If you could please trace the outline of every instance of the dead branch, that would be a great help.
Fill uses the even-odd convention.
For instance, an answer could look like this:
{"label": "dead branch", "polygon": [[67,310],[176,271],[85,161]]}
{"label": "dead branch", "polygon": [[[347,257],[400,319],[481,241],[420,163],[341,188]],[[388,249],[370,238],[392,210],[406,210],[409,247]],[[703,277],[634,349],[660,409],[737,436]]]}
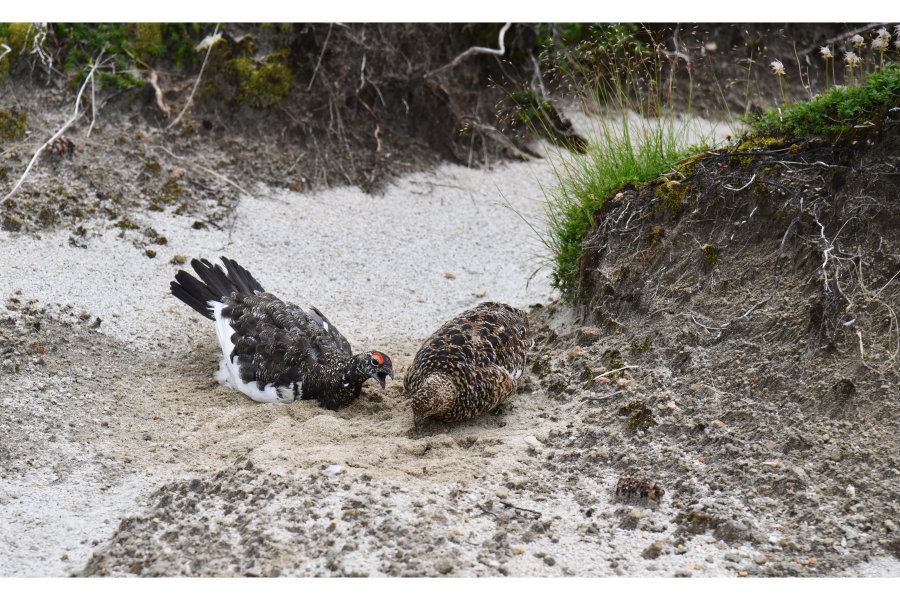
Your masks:
{"label": "dead branch", "polygon": [[48,147],[55,141],[81,116],[79,113],[81,97],[87,84],[89,79],[92,79],[96,70],[101,64],[100,60],[107,47],[104,46],[97,58],[84,82],[79,90],[72,116],[56,133],[35,152],[25,171],[9,193],[0,202],[7,200],[15,194],[25,180],[28,174],[36,162],[42,151]]}
{"label": "dead branch", "polygon": [[879,375],[882,375],[879,371],[867,363],[867,361],[864,349],[861,332],[858,330],[856,331],[859,341],[859,348],[862,362],[865,367],[871,370]]}
{"label": "dead branch", "polygon": [[[212,42],[207,49],[207,52],[196,80],[189,97],[184,107],[175,120],[166,127],[166,131],[176,124],[179,123],[186,111],[190,105],[201,80],[210,54],[215,42]],[[218,22],[212,37],[215,39],[215,37],[218,32],[219,25]]]}
{"label": "dead branch", "polygon": [[158,84],[158,77],[157,72],[153,70],[148,81],[155,93],[157,105],[167,120],[169,117],[170,111],[164,101],[163,94]]}
{"label": "dead branch", "polygon": [[95,79],[93,73],[91,75],[91,83],[92,91],[91,100],[92,120],[88,131],[85,137],[89,138],[94,128],[96,117],[95,87]]}
{"label": "dead branch", "polygon": [[538,515],[533,519],[537,520],[542,516],[541,512],[525,508],[518,507],[502,500],[498,500],[499,503],[509,508],[525,512],[534,513],[532,514]]}
{"label": "dead branch", "polygon": [[498,43],[500,49],[495,49],[473,46],[463,52],[449,63],[424,75],[422,79],[427,79],[454,66],[469,55],[476,54],[489,54],[502,57],[505,53],[504,37],[511,25],[511,22],[507,22],[500,31]]}
{"label": "dead branch", "polygon": [[639,366],[630,365],[626,365],[620,368],[608,371],[593,378],[598,381],[601,378],[613,373],[627,369],[639,369]]}
{"label": "dead branch", "polygon": [[330,36],[333,27],[333,23],[329,25],[329,29],[324,42],[323,47],[318,60],[312,77],[308,86],[307,91],[310,91],[313,84],[315,80],[325,52]]}

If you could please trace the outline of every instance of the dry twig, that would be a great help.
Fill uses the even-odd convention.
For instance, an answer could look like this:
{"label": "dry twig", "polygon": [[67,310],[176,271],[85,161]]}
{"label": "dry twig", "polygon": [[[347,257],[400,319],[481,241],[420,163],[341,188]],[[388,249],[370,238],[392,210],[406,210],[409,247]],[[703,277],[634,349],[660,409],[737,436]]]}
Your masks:
{"label": "dry twig", "polygon": [[497,56],[503,56],[505,52],[504,38],[506,33],[512,24],[508,21],[500,31],[498,44],[500,49],[495,49],[475,46],[471,47],[459,55],[449,63],[424,75],[422,79],[427,79],[445,70],[453,67],[466,57],[472,54],[489,54]]}
{"label": "dry twig", "polygon": [[308,86],[307,91],[310,91],[313,84],[315,80],[325,52],[330,36],[331,32],[333,28],[333,23],[329,25],[329,29],[324,42],[323,47],[318,60],[312,77]]}
{"label": "dry twig", "polygon": [[79,90],[72,116],[56,133],[35,152],[25,171],[8,194],[0,202],[7,200],[15,194],[25,180],[28,174],[36,162],[42,151],[48,147],[55,141],[81,116],[79,113],[81,97],[87,84],[89,79],[92,80],[95,71],[101,64],[100,60],[106,48],[104,46],[84,82]]}
{"label": "dry twig", "polygon": [[157,72],[153,70],[148,81],[155,93],[157,105],[163,114],[165,118],[169,118],[170,111],[164,101],[163,94],[158,84],[158,77]]}
{"label": "dry twig", "polygon": [[[215,44],[211,43],[207,49],[207,52],[196,80],[189,97],[184,107],[176,119],[166,127],[166,131],[176,124],[179,123],[191,103],[197,88],[201,80],[212,48]],[[218,23],[212,37],[214,38],[218,32],[219,27]]]}

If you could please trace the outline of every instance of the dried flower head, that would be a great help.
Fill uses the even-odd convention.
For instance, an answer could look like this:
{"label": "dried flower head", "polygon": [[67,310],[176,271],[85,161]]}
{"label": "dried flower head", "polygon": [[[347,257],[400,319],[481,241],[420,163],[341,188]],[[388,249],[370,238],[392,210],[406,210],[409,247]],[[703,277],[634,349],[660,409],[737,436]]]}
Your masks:
{"label": "dried flower head", "polygon": [[856,65],[859,61],[859,57],[853,52],[846,52],[843,60],[849,64],[852,67]]}
{"label": "dried flower head", "polygon": [[886,49],[889,43],[884,39],[880,37],[876,37],[871,43],[872,49],[878,51],[882,51]]}
{"label": "dried flower head", "polygon": [[833,58],[833,55],[830,48],[826,46],[824,46],[820,48],[820,52],[824,58],[829,59],[829,58]]}
{"label": "dried flower head", "polygon": [[864,45],[864,38],[860,35],[858,34],[853,36],[850,40],[852,44],[858,47],[860,47]]}
{"label": "dried flower head", "polygon": [[889,42],[891,38],[891,36],[889,32],[888,32],[886,28],[882,27],[877,32],[877,37],[880,39],[884,40],[885,42]]}
{"label": "dried flower head", "polygon": [[776,75],[785,75],[784,67],[780,60],[776,60],[769,64]]}
{"label": "dried flower head", "polygon": [[900,36],[900,25],[896,25],[894,30],[896,35]]}

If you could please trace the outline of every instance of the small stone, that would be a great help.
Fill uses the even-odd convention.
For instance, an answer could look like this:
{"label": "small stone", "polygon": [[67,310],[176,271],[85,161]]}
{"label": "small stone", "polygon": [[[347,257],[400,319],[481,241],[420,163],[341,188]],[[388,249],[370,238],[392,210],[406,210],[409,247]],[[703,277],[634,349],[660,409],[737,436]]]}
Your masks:
{"label": "small stone", "polygon": [[854,486],[850,485],[848,485],[845,491],[846,494],[848,498],[854,498],[856,493]]}
{"label": "small stone", "polygon": [[662,544],[658,541],[654,541],[643,551],[642,556],[647,559],[655,559],[659,557],[662,552],[663,548]]}
{"label": "small stone", "polygon": [[885,520],[884,523],[884,527],[890,532],[896,531],[895,530],[895,524],[890,520]]}
{"label": "small stone", "polygon": [[717,419],[712,421],[713,424],[720,427],[724,426],[724,423],[720,420]]}
{"label": "small stone", "polygon": [[579,356],[585,352],[581,346],[575,346],[569,353],[569,357],[573,359],[578,357]]}
{"label": "small stone", "polygon": [[509,494],[509,492],[508,488],[502,486],[497,489],[496,494],[498,498],[503,499],[507,498]]}
{"label": "small stone", "polygon": [[631,517],[635,519],[639,519],[640,518],[642,513],[639,509],[633,509],[630,514]]}
{"label": "small stone", "polygon": [[446,279],[454,279],[456,278],[454,274],[448,272],[444,275]]}
{"label": "small stone", "polygon": [[838,462],[842,460],[842,455],[841,450],[836,448],[832,451],[830,455],[830,459],[833,461]]}
{"label": "small stone", "polygon": [[741,556],[736,553],[730,552],[724,554],[724,559],[729,561],[732,562],[738,562],[741,560]]}
{"label": "small stone", "polygon": [[630,385],[632,382],[632,380],[624,379],[625,378],[621,378],[617,380],[617,385],[621,386],[619,387],[624,387]]}
{"label": "small stone", "polygon": [[741,571],[738,573],[739,577],[746,577],[748,576],[748,572],[744,571]]}
{"label": "small stone", "polygon": [[762,565],[766,563],[767,559],[764,555],[758,555],[753,558],[754,562],[758,565]]}
{"label": "small stone", "polygon": [[515,555],[520,555],[524,553],[524,549],[520,547],[516,548],[513,551]]}
{"label": "small stone", "polygon": [[523,441],[529,446],[536,450],[542,449],[543,445],[535,436],[526,436]]}
{"label": "small stone", "polygon": [[479,298],[484,297],[486,294],[486,290],[484,289],[482,289],[475,292],[475,296]]}
{"label": "small stone", "polygon": [[438,572],[442,574],[446,574],[453,570],[454,566],[453,562],[447,558],[441,558],[435,562],[435,568]]}
{"label": "small stone", "polygon": [[551,566],[555,565],[556,561],[555,560],[552,556],[545,556],[544,555],[543,560],[546,565]]}
{"label": "small stone", "polygon": [[693,573],[691,572],[692,571],[679,569],[675,571],[674,576],[677,578],[688,578],[692,577]]}
{"label": "small stone", "polygon": [[811,557],[808,562],[808,563],[810,566],[814,566],[815,565],[817,560],[815,557]]}
{"label": "small stone", "polygon": [[183,264],[187,261],[185,256],[180,254],[176,254],[173,258],[172,262],[176,264]]}

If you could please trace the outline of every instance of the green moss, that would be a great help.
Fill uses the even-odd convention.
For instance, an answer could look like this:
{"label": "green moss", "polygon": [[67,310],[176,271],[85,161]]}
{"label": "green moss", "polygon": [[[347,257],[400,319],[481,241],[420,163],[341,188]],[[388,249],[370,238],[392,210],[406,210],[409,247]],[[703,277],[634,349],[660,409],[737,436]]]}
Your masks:
{"label": "green moss", "polygon": [[613,277],[613,282],[622,282],[627,281],[629,274],[630,270],[630,266],[623,266],[618,269]]}
{"label": "green moss", "polygon": [[703,246],[702,245],[701,250],[709,263],[713,266],[717,266],[720,261],[718,250],[716,246],[712,244],[707,244]]}
{"label": "green moss", "polygon": [[677,216],[683,211],[686,195],[693,191],[693,186],[683,184],[677,181],[665,181],[656,188],[656,194],[660,201],[660,205],[670,210],[674,216]]}
{"label": "green moss", "polygon": [[627,427],[631,429],[645,430],[658,424],[652,415],[652,411],[647,405],[640,401],[632,401],[627,405],[619,408],[620,413],[630,415],[630,418]]}
{"label": "green moss", "polygon": [[739,145],[736,152],[749,152],[755,150],[763,149],[783,142],[784,141],[773,137],[764,137],[756,138],[750,137]]}
{"label": "green moss", "polygon": [[159,174],[161,170],[161,167],[159,163],[155,161],[146,161],[142,164],[146,170],[155,175]]}
{"label": "green moss", "polygon": [[[10,53],[4,54],[0,61],[0,81],[3,81],[9,73],[10,65]],[[0,44],[9,46],[9,41],[4,37],[0,36]],[[0,53],[4,52],[1,48]]]}
{"label": "green moss", "polygon": [[6,215],[0,224],[0,229],[5,231],[16,232],[20,231],[22,228],[22,221],[16,217],[10,215]]}
{"label": "green moss", "polygon": [[136,27],[136,31],[133,43],[134,50],[138,57],[146,61],[154,54],[156,50],[163,42],[162,32],[163,26],[161,23],[139,23]]}
{"label": "green moss", "polygon": [[155,258],[157,254],[158,253],[154,250],[149,249],[145,250],[145,254],[150,258]]}
{"label": "green moss", "polygon": [[630,349],[632,353],[638,355],[643,353],[649,350],[650,344],[650,338],[648,337],[639,343],[635,343],[631,345]]}
{"label": "green moss", "polygon": [[139,229],[139,226],[133,223],[126,218],[124,218],[115,224],[115,226],[120,228],[124,230],[134,230]]}
{"label": "green moss", "polygon": [[542,378],[549,374],[551,371],[551,359],[548,351],[544,351],[532,360],[532,372]]}
{"label": "green moss", "polygon": [[648,241],[652,244],[662,243],[662,241],[665,237],[665,229],[661,227],[657,226],[652,226],[650,232],[647,237]]}
{"label": "green moss", "polygon": [[254,73],[247,87],[254,104],[261,108],[271,106],[280,102],[288,95],[290,88],[291,71],[283,62],[276,61],[267,64]]}
{"label": "green moss", "polygon": [[0,138],[11,140],[21,139],[25,134],[27,127],[28,119],[26,114],[10,110],[8,111],[0,110]]}
{"label": "green moss", "polygon": [[604,360],[604,363],[608,370],[613,370],[622,369],[625,365],[625,364],[620,351],[616,349],[608,351]]}
{"label": "green moss", "polygon": [[54,219],[54,214],[52,210],[48,207],[42,207],[38,215],[40,220],[47,226],[51,225]]}
{"label": "green moss", "polygon": [[8,23],[8,42],[11,49],[10,55],[17,56],[29,50],[33,44],[35,38],[39,31],[38,26],[32,23]]}
{"label": "green moss", "polygon": [[581,382],[586,384],[591,382],[596,374],[589,368],[585,368],[579,375],[579,379]]}

